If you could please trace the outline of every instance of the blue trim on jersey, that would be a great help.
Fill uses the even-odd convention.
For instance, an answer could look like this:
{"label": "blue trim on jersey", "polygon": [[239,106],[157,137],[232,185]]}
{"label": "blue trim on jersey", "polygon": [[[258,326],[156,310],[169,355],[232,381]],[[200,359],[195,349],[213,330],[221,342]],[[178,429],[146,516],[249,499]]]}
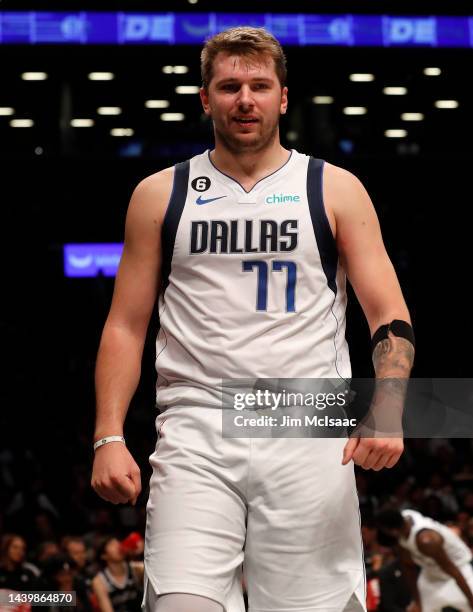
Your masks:
{"label": "blue trim on jersey", "polygon": [[323,200],[323,170],[324,160],[318,159],[311,157],[309,160],[307,178],[307,194],[310,213],[315,236],[321,259],[322,267],[327,279],[328,286],[336,296],[337,290],[336,279],[338,260],[338,253],[330,225],[327,217]]}
{"label": "blue trim on jersey", "polygon": [[258,180],[252,188],[248,191],[246,191],[239,181],[238,181],[231,176],[223,172],[216,167],[212,160],[210,156],[211,151],[208,149],[208,158],[210,163],[217,172],[230,179],[239,185],[244,192],[244,193],[248,194],[261,182],[272,176],[284,168],[288,164],[292,157],[293,151],[291,148],[290,153],[288,158],[285,163],[273,172]]}
{"label": "blue trim on jersey", "polygon": [[295,295],[297,275],[297,264],[292,261],[273,261],[272,268],[275,271],[282,271],[285,267],[287,270],[286,299],[286,312],[296,312],[295,303]]}
{"label": "blue trim on jersey", "polygon": [[258,260],[242,261],[242,269],[246,272],[250,272],[257,268],[257,296],[256,311],[267,311],[268,277],[268,267],[267,262]]}
{"label": "blue trim on jersey", "polygon": [[169,283],[169,277],[177,230],[180,221],[187,197],[190,166],[190,159],[175,165],[172,193],[169,202],[163,222],[161,235],[162,247],[162,292],[164,292]]}

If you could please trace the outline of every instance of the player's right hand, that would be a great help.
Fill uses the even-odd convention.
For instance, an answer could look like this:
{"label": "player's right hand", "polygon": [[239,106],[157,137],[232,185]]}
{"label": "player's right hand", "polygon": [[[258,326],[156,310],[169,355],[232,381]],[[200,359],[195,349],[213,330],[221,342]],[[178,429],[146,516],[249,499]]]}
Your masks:
{"label": "player's right hand", "polygon": [[413,601],[408,605],[407,609],[406,607],[406,612],[422,612],[421,606],[419,602]]}
{"label": "player's right hand", "polygon": [[131,502],[134,506],[141,491],[141,483],[140,470],[126,446],[121,443],[109,443],[98,448],[95,452],[91,482],[91,486],[99,496],[105,500],[115,504]]}

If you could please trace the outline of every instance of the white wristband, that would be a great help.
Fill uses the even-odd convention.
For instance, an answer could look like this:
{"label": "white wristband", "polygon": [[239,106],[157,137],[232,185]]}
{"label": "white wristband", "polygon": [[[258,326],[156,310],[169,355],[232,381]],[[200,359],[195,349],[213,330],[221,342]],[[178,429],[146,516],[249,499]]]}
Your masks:
{"label": "white wristband", "polygon": [[95,452],[99,447],[100,447],[111,442],[121,442],[125,444],[125,438],[122,436],[116,435],[112,435],[114,436],[108,436],[100,439],[95,442],[93,446]]}

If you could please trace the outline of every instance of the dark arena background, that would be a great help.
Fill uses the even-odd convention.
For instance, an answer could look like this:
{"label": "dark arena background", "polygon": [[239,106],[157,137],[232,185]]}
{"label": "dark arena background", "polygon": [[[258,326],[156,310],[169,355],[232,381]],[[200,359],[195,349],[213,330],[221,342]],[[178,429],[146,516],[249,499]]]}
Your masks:
{"label": "dark arena background", "polygon": [[[94,418],[94,366],[101,333],[110,303],[128,203],[135,184],[150,174],[213,147],[211,125],[202,112],[198,95],[200,47],[206,36],[233,24],[271,25],[285,48],[288,62],[289,112],[281,121],[282,144],[348,169],[363,181],[378,213],[385,243],[396,270],[413,320],[417,345],[414,378],[469,378],[472,374],[471,274],[472,138],[473,7],[470,3],[372,0],[344,2],[285,0],[207,0],[32,2],[2,0],[0,4],[0,196],[2,200],[2,334],[3,354],[0,427],[0,590],[17,588],[20,579],[24,590],[77,590],[77,609],[100,610],[89,585],[101,562],[97,551],[102,537],[111,533],[121,542],[124,554],[141,561],[150,470],[148,459],[155,445],[154,343],[159,324],[157,313],[153,316],[143,358],[142,379],[127,416],[125,431],[128,447],[141,469],[143,490],[136,506],[113,505],[100,499],[90,487]],[[410,599],[393,550],[378,536],[372,516],[387,501],[399,508],[414,508],[450,526],[473,548],[473,458],[470,438],[406,439],[406,451],[394,469],[377,472],[357,469],[368,585],[368,610],[404,611]],[[368,325],[351,290],[348,311],[347,332],[354,376],[373,376]],[[84,255],[96,264],[74,268]],[[14,559],[12,540],[23,550]],[[85,564],[76,554],[85,547]]]}

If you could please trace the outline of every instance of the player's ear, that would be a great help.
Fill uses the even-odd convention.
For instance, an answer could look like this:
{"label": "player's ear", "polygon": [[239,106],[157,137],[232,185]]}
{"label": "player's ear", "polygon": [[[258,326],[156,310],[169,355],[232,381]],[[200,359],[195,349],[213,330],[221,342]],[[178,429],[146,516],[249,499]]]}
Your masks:
{"label": "player's ear", "polygon": [[282,114],[286,114],[288,105],[288,88],[283,86],[281,94],[281,98],[280,113]]}
{"label": "player's ear", "polygon": [[206,88],[205,87],[201,87],[199,91],[201,101],[203,109],[206,115],[210,115],[210,109],[208,92]]}

